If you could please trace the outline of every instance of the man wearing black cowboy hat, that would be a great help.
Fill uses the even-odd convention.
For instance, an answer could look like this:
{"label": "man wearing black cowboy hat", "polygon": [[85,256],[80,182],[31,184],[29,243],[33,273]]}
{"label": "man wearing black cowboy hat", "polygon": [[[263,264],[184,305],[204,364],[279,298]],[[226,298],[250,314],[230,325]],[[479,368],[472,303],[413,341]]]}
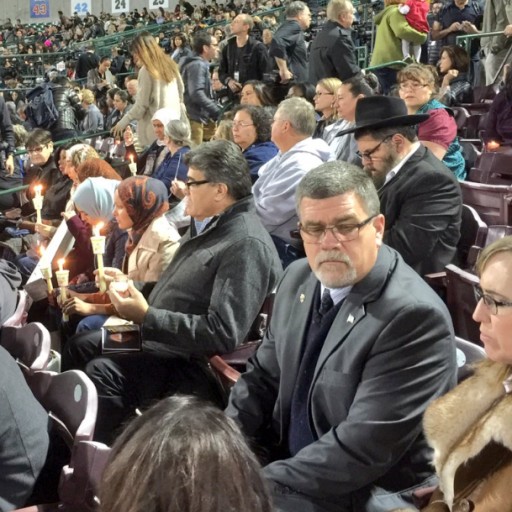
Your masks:
{"label": "man wearing black cowboy hat", "polygon": [[384,235],[384,242],[398,251],[407,263],[421,275],[441,270],[453,260],[460,235],[462,204],[461,190],[455,177],[441,161],[418,141],[416,125],[427,119],[429,115],[408,115],[405,103],[399,98],[380,96],[361,98],[357,103],[355,127],[341,133],[354,132],[363,166],[377,188],[381,204],[381,213],[386,217],[386,229]]}

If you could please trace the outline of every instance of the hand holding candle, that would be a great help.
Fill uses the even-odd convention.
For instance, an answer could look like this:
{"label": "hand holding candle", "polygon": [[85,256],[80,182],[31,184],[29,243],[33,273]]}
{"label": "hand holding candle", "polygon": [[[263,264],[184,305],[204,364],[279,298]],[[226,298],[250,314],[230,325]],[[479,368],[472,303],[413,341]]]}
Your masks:
{"label": "hand holding candle", "polygon": [[36,185],[34,188],[35,195],[32,200],[35,211],[36,209],[36,214],[37,218],[36,221],[38,224],[42,224],[41,212],[43,203],[42,186],[43,185]]}
{"label": "hand holding candle", "polygon": [[105,236],[100,235],[101,230],[104,224],[100,223],[93,228],[93,232],[94,236],[91,237],[91,241],[93,249],[93,253],[97,256],[97,260],[99,283],[100,292],[106,292],[107,288],[105,279],[103,259],[103,255],[105,251]]}
{"label": "hand holding candle", "polygon": [[[59,259],[58,261],[59,271],[56,272],[56,276],[59,287],[60,287],[61,303],[63,303],[68,299],[67,291],[67,287],[69,283],[69,270],[65,270],[64,267],[65,259]],[[63,321],[68,321],[69,319],[67,315],[63,312]]]}

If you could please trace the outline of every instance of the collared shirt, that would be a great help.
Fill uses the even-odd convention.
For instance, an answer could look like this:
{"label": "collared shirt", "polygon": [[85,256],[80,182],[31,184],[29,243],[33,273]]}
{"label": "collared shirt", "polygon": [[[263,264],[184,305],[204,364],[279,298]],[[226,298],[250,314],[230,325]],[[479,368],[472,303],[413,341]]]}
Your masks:
{"label": "collared shirt", "polygon": [[420,146],[420,142],[416,140],[412,145],[411,149],[406,155],[386,176],[385,180],[384,185],[388,183],[394,176],[396,176],[403,166],[417,150]]}
{"label": "collared shirt", "polygon": [[328,288],[321,284],[321,297],[323,294],[324,290],[328,290],[335,306],[337,305],[347,297],[351,290],[353,286],[349,286],[338,288]]}

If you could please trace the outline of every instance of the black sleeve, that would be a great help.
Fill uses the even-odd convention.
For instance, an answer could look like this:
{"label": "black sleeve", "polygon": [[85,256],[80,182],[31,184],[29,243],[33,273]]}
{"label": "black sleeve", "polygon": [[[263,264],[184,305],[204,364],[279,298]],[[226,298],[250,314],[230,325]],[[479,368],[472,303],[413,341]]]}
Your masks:
{"label": "black sleeve", "polygon": [[3,142],[7,143],[8,146],[6,150],[7,155],[14,153],[15,149],[15,142],[13,128],[10,116],[5,102],[3,98],[1,100],[0,107],[1,123],[0,127],[2,139]]}

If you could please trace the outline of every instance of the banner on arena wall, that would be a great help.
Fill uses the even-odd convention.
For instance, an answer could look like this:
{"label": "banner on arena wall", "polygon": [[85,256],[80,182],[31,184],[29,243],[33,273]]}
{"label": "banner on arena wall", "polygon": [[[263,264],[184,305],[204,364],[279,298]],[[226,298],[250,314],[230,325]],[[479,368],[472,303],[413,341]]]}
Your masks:
{"label": "banner on arena wall", "polygon": [[88,13],[92,12],[91,4],[91,0],[71,0],[71,12],[72,14],[76,12],[79,16],[84,16]]}
{"label": "banner on arena wall", "polygon": [[161,7],[165,9],[169,9],[169,0],[149,0],[149,10],[155,10]]}
{"label": "banner on arena wall", "polygon": [[116,13],[129,12],[129,0],[112,0],[112,4],[111,11],[112,13]]}
{"label": "banner on arena wall", "polygon": [[30,0],[30,18],[48,18],[50,15],[50,9],[49,0]]}

